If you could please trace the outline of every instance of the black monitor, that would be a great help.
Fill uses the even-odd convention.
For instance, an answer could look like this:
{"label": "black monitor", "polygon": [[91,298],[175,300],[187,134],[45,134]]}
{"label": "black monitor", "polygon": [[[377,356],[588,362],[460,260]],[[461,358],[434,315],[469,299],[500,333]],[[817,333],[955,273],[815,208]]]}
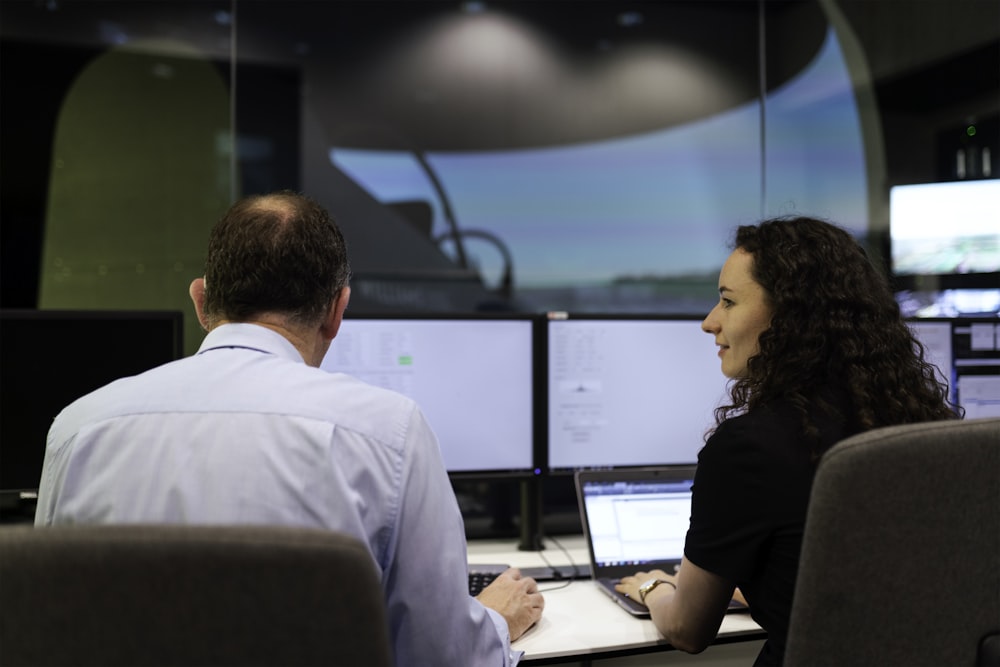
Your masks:
{"label": "black monitor", "polygon": [[445,467],[452,478],[532,477],[540,472],[536,459],[536,383],[536,317],[528,314],[415,314],[347,315],[321,365],[324,370],[349,374],[376,386],[392,389],[413,399],[418,404],[438,438]]}
{"label": "black monitor", "polygon": [[696,463],[706,433],[715,425],[714,411],[726,397],[728,379],[723,375],[713,337],[700,330],[703,316],[611,315],[552,313],[547,320],[548,472],[558,474],[584,469]]}
{"label": "black monitor", "polygon": [[1000,318],[934,318],[910,320],[909,324],[927,351],[928,359],[937,365],[948,383],[950,399],[964,410],[965,418],[970,419],[990,417],[1000,417]]}
{"label": "black monitor", "polygon": [[178,311],[79,311],[57,310],[0,310],[0,457],[0,496],[5,506],[36,496],[38,489],[48,430],[55,416],[72,401],[118,378],[137,374],[183,356],[183,314]]}

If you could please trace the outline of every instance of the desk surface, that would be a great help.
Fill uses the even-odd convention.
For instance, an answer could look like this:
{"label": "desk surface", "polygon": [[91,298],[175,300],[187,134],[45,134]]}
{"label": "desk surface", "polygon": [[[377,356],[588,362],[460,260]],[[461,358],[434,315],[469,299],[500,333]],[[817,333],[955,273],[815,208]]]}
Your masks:
{"label": "desk surface", "polygon": [[[580,658],[670,647],[649,619],[635,619],[619,607],[590,580],[538,582],[547,602],[541,621],[513,644],[514,648],[525,651],[524,661],[562,658]],[[574,563],[586,565],[589,561],[582,535],[545,540],[544,552],[519,551],[514,541],[474,541],[469,543],[469,562],[473,564],[504,563],[522,568],[532,568],[553,565],[562,568]],[[726,615],[719,632],[719,639],[725,641],[756,640],[764,638],[764,631],[745,613],[731,613]]]}

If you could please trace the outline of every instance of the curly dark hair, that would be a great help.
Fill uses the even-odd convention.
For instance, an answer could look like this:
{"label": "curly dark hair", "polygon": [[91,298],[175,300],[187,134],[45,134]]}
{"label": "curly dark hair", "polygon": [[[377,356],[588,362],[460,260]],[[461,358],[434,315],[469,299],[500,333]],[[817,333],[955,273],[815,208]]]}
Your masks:
{"label": "curly dark hair", "polygon": [[826,388],[848,397],[853,414],[839,415],[861,431],[883,426],[961,417],[961,409],[949,404],[947,390],[936,368],[925,360],[925,351],[904,320],[885,276],[870,260],[862,246],[847,231],[826,221],[807,217],[780,217],[737,228],[733,247],[752,254],[752,277],[765,291],[772,313],[769,328],[759,336],[759,352],[748,360],[746,375],[735,380],[730,387],[730,404],[716,409],[716,422],[782,399],[788,400],[802,416],[805,435],[818,439],[818,431],[808,416],[810,404],[815,405]]}
{"label": "curly dark hair", "polygon": [[312,199],[291,190],[270,194],[248,196],[236,202],[213,228],[210,236],[205,272],[205,314],[211,320],[223,319],[234,322],[245,322],[262,313],[281,313],[297,324],[315,324],[326,314],[333,299],[349,282],[350,270],[345,241],[341,232],[326,210]]}

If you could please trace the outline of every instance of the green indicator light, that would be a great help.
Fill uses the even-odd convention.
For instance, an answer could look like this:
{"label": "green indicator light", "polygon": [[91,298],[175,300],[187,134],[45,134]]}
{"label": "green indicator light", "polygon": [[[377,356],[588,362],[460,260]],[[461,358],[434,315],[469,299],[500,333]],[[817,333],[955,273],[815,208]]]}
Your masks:
{"label": "green indicator light", "polygon": [[973,125],[969,125],[966,130],[966,134],[970,137],[975,136],[976,132],[976,127]]}
{"label": "green indicator light", "polygon": [[408,355],[403,355],[398,358],[399,365],[406,366],[413,364],[413,360],[412,356]]}

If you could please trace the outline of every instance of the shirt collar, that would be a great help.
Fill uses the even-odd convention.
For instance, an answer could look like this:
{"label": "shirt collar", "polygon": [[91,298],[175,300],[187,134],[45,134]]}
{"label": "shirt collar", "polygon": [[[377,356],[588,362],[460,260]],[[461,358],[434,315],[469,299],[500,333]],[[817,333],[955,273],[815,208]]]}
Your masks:
{"label": "shirt collar", "polygon": [[244,348],[278,356],[295,362],[304,363],[304,359],[292,343],[282,335],[270,329],[256,324],[244,323],[229,323],[218,326],[208,333],[199,348],[197,355],[216,349],[225,348]]}

